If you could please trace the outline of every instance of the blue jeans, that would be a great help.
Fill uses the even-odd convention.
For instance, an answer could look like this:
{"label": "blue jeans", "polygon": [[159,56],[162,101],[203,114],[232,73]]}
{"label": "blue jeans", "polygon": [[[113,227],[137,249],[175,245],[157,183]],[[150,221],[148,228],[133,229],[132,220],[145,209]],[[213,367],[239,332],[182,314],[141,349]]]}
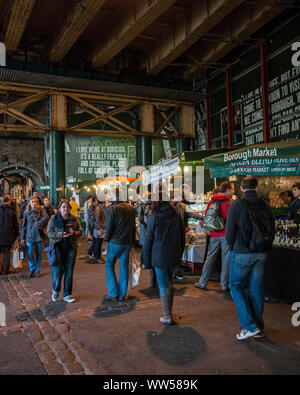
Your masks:
{"label": "blue jeans", "polygon": [[34,242],[36,243],[30,242],[26,242],[27,247],[28,259],[29,266],[30,272],[38,272],[40,269],[41,262],[42,256],[42,241],[38,242]]}
{"label": "blue jeans", "polygon": [[[129,245],[122,245],[116,244],[109,242],[107,247],[106,266],[106,279],[109,297],[118,297],[118,299],[123,300],[125,297],[127,292],[129,269],[128,271],[129,261],[129,254],[132,247]],[[120,273],[119,282],[117,282],[115,271],[115,263],[119,258],[120,269]]]}
{"label": "blue jeans", "polygon": [[230,256],[230,279],[229,284],[232,297],[236,305],[238,318],[242,328],[252,332],[257,328],[263,330],[264,326],[263,316],[264,302],[263,277],[264,275],[264,265],[267,255],[266,253],[239,254],[231,251]]}
{"label": "blue jeans", "polygon": [[64,282],[63,297],[67,296],[72,295],[73,273],[76,259],[77,251],[76,249],[71,249],[67,251],[61,250],[58,248],[56,248],[57,257],[60,263],[56,266],[52,266],[52,275],[53,291],[59,293],[61,289],[61,283],[63,275],[64,277]]}
{"label": "blue jeans", "polygon": [[163,296],[168,295],[169,291],[172,287],[172,275],[174,270],[168,269],[170,268],[165,269],[154,267],[159,288],[160,296]]}

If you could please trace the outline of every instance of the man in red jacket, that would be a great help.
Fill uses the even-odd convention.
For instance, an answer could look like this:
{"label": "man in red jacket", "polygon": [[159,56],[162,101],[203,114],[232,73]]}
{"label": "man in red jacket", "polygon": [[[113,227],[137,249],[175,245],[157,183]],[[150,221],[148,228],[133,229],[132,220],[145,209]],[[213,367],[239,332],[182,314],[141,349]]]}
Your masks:
{"label": "man in red jacket", "polygon": [[[225,238],[225,226],[222,230],[210,233],[210,249],[205,263],[202,270],[202,274],[199,282],[195,283],[195,287],[201,289],[205,288],[210,277],[213,272],[218,255],[221,249],[222,257],[222,263],[221,278],[220,278],[223,291],[229,291],[229,270],[230,252],[228,244]],[[225,181],[220,184],[220,192],[213,195],[207,207],[206,212],[211,204],[215,201],[220,201],[220,215],[223,219],[226,226],[227,213],[231,202],[232,196],[234,192],[234,187],[232,183]]]}

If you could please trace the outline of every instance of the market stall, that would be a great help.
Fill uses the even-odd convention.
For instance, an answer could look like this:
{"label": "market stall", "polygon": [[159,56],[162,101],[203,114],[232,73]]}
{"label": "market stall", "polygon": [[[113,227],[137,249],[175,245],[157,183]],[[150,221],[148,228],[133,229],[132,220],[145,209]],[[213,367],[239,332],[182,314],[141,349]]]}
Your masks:
{"label": "market stall", "polygon": [[268,201],[273,210],[276,221],[276,235],[273,249],[268,255],[265,271],[265,294],[278,299],[285,300],[291,303],[300,300],[300,227],[291,220],[287,220],[288,209],[292,196],[290,192],[293,184],[300,181],[300,139],[291,141],[263,144],[246,147],[227,153],[215,155],[205,158],[204,163],[212,178],[218,179],[218,184],[225,179],[233,181],[237,194],[241,195],[239,188],[241,179],[249,174],[257,177],[259,184],[259,195]]}
{"label": "market stall", "polygon": [[[195,212],[203,216],[210,196],[205,193],[214,187],[214,182],[209,175],[209,171],[204,168],[204,158],[211,155],[232,151],[234,149],[226,148],[224,149],[215,149],[203,151],[186,151],[168,158],[162,159],[157,163],[149,167],[147,171],[143,173],[143,181],[145,185],[156,184],[160,182],[165,182],[169,189],[179,188],[183,184],[187,184],[191,190],[188,198],[189,204],[185,205],[188,211]],[[191,218],[187,221],[189,229],[186,233],[186,246],[182,260],[183,265],[190,267],[193,272],[201,272],[207,254],[209,237],[208,232],[203,229],[199,220]]]}

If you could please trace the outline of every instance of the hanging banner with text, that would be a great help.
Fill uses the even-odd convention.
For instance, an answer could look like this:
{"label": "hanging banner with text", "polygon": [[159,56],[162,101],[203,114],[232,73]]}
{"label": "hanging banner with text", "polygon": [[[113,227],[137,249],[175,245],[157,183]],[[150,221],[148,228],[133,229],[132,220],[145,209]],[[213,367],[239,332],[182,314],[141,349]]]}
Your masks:
{"label": "hanging banner with text", "polygon": [[300,139],[277,143],[261,144],[217,155],[210,156],[204,160],[205,166],[209,168],[211,177],[226,177],[234,175],[249,175],[258,176],[281,175],[300,176]]}

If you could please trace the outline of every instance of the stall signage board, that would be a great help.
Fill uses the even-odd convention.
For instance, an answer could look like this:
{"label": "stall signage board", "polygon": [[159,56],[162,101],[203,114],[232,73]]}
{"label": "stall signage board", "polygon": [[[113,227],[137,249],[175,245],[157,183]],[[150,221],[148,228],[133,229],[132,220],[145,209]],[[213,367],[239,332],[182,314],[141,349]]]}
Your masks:
{"label": "stall signage board", "polygon": [[50,185],[39,185],[41,186],[36,186],[36,189],[37,191],[42,190],[50,190]]}
{"label": "stall signage board", "polygon": [[170,159],[162,160],[157,164],[153,166],[151,166],[149,170],[143,172],[143,181],[144,185],[147,185],[151,183],[157,183],[161,181],[161,180],[170,176],[176,175],[179,164],[179,157],[177,157]]}
{"label": "stall signage board", "polygon": [[218,155],[211,156],[205,159],[205,167],[209,167],[211,177],[227,177],[235,175],[248,175],[259,176],[282,175],[300,176],[300,140],[294,140],[285,142],[264,144],[256,145]]}

